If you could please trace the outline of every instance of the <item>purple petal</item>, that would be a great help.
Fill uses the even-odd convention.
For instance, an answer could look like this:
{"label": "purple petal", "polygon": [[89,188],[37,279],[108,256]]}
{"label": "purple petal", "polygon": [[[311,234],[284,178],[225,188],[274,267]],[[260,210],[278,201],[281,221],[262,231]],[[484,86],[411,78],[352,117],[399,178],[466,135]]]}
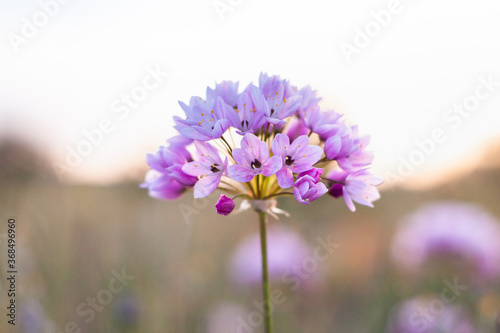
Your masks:
{"label": "purple petal", "polygon": [[[276,174],[279,186],[282,188],[290,188],[293,184],[293,175],[292,171],[288,168],[287,167],[283,167],[279,170],[278,170]],[[285,134],[284,136],[288,138]]]}
{"label": "purple petal", "polygon": [[228,172],[229,177],[234,180],[240,182],[248,182],[252,180],[254,176],[259,171],[253,171],[252,169],[238,165],[233,165],[229,167]]}
{"label": "purple petal", "polygon": [[197,129],[201,127],[185,127],[179,130],[180,134],[186,137],[191,139],[203,141],[207,141],[212,139],[213,138],[202,133]]}
{"label": "purple petal", "polygon": [[272,157],[268,159],[264,165],[262,166],[261,171],[264,176],[268,177],[274,174],[279,170],[282,168],[282,158],[279,156],[272,156]]}
{"label": "purple petal", "polygon": [[198,177],[199,176],[206,173],[208,171],[205,169],[200,165],[199,161],[193,161],[195,162],[190,162],[182,166],[182,171],[187,174],[189,175]]}
{"label": "purple petal", "polygon": [[285,151],[285,147],[289,147],[290,143],[288,136],[284,134],[278,133],[272,143],[272,151],[274,155],[278,155],[284,158],[286,153]]}
{"label": "purple petal", "polygon": [[320,182],[316,184],[316,187],[317,191],[309,200],[309,201],[313,201],[322,196],[328,192],[328,190],[325,184],[321,182]]}
{"label": "purple petal", "polygon": [[315,163],[320,159],[323,153],[323,149],[318,146],[311,146],[306,147],[296,158],[292,168],[293,172],[300,173],[308,170],[312,168]]}
{"label": "purple petal", "polygon": [[341,150],[342,144],[341,138],[337,135],[332,136],[326,140],[324,148],[325,153],[328,159],[332,160],[336,158]]}
{"label": "purple petal", "polygon": [[252,161],[248,158],[250,158],[244,149],[240,148],[233,149],[232,154],[232,155],[236,163],[241,166],[245,165],[248,166]]}
{"label": "purple petal", "polygon": [[224,134],[227,129],[229,125],[229,123],[227,119],[217,120],[212,131],[212,137],[213,139],[217,139],[221,137]]}
{"label": "purple petal", "polygon": [[345,185],[342,190],[343,190],[343,196],[347,206],[352,212],[355,212],[356,209],[352,200],[352,199],[349,194],[346,190]]}
{"label": "purple petal", "polygon": [[301,135],[290,144],[290,149],[288,150],[288,154],[293,156],[293,155],[302,153],[308,146],[309,142],[309,139],[307,135]]}
{"label": "purple petal", "polygon": [[149,195],[152,197],[165,200],[173,200],[179,198],[183,194],[185,187],[180,184],[176,181],[171,178],[165,183],[160,186],[149,187]]}
{"label": "purple petal", "polygon": [[212,175],[214,176],[210,175],[202,178],[198,180],[194,187],[194,197],[197,198],[202,198],[207,196],[215,190],[218,186],[220,182],[221,174],[218,175],[214,174]]}

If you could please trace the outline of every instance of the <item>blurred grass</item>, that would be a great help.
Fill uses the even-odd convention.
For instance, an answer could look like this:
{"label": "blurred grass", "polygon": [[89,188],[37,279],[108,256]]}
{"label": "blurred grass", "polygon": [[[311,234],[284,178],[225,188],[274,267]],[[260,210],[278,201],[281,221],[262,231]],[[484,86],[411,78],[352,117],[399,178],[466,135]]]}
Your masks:
{"label": "blurred grass", "polygon": [[[38,300],[60,333],[68,321],[76,321],[83,332],[205,332],[208,313],[219,301],[233,301],[241,304],[250,311],[256,310],[252,302],[260,299],[260,290],[241,287],[230,280],[227,273],[228,260],[240,239],[258,230],[257,216],[251,211],[225,217],[218,216],[213,208],[217,195],[212,196],[205,208],[197,209],[202,203],[193,201],[191,192],[175,202],[163,202],[151,198],[135,182],[106,187],[60,184],[48,177],[11,176],[1,178],[0,219],[5,222],[11,215],[17,219],[18,263],[19,267],[18,296],[20,307],[30,299]],[[298,205],[292,198],[280,199],[279,207],[290,212],[292,217],[270,222],[286,225],[300,233],[314,247],[319,236],[324,239],[329,235],[341,245],[321,266],[325,283],[315,288],[301,288],[295,292],[283,287],[287,301],[276,308],[275,319],[276,332],[384,332],[388,313],[398,300],[432,289],[394,271],[388,257],[388,249],[397,221],[423,203],[444,199],[479,203],[498,217],[500,213],[500,171],[496,168],[475,173],[449,184],[424,192],[396,189],[384,191],[374,210],[359,205],[356,213],[349,212],[343,201],[325,196],[309,206]],[[122,267],[135,278],[88,324],[76,312],[77,306],[108,286],[113,270],[121,271]],[[132,299],[138,310],[137,320],[124,325],[117,313],[123,299]],[[477,300],[483,321],[487,323],[498,309],[498,297],[487,300]],[[182,217],[181,208],[191,207],[197,211],[189,223]],[[1,305],[6,304],[5,284],[2,278]],[[0,332],[10,332],[5,323],[2,319]],[[0,260],[4,275],[5,257],[2,253]],[[4,223],[0,233],[7,232]]]}

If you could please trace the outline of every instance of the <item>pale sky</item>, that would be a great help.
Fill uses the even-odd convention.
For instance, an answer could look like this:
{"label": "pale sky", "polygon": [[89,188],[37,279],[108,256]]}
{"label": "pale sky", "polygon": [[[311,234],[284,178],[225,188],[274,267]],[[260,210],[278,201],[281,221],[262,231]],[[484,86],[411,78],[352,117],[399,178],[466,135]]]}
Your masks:
{"label": "pale sky", "polygon": [[[261,71],[280,75],[298,86],[311,85],[323,99],[323,105],[334,109],[359,126],[362,133],[372,135],[371,149],[375,151],[374,172],[382,176],[389,172],[402,175],[406,182],[421,184],[446,177],[452,170],[473,166],[486,145],[499,137],[500,105],[500,3],[496,1],[431,1],[427,0],[375,1],[264,1],[260,0],[180,1],[83,1],[73,0],[64,5],[53,0],[4,2],[0,6],[0,135],[19,137],[34,144],[52,160],[64,165],[68,149],[75,149],[85,138],[83,132],[98,127],[103,120],[108,131],[96,147],[63,177],[63,181],[111,182],[143,164],[145,152],[152,152],[174,133],[172,116],[184,116],[177,100],[188,101],[191,95],[204,95],[206,86],[222,80],[237,80],[243,88],[251,81],[256,82]],[[433,138],[433,131],[440,142],[424,157],[415,141]],[[135,108],[127,107],[122,100],[123,95],[147,91]],[[148,73],[157,70],[161,72],[157,82],[146,78],[150,91],[140,88]],[[408,173],[400,161],[412,158],[416,165]],[[44,12],[39,3],[44,3],[50,15]],[[453,107],[465,103],[460,112]]]}

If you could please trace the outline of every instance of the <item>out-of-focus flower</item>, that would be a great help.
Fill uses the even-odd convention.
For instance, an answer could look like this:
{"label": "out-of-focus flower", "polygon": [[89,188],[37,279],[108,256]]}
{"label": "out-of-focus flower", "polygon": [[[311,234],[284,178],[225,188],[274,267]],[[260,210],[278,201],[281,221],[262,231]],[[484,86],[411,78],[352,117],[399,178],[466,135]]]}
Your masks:
{"label": "out-of-focus flower", "polygon": [[497,220],[477,205],[455,202],[437,202],[422,207],[401,221],[400,226],[393,240],[392,247],[392,256],[396,264],[404,269],[413,272],[421,270],[426,263],[437,260],[441,262],[451,257],[461,262],[463,267],[467,267],[469,273],[472,273],[472,278],[483,282],[500,277],[500,227]]}
{"label": "out-of-focus flower", "polygon": [[131,295],[127,295],[117,299],[114,303],[114,316],[116,321],[121,326],[129,327],[134,325],[138,322],[140,314],[140,306],[139,302],[137,298]]}
{"label": "out-of-focus flower", "polygon": [[216,208],[217,213],[224,216],[228,215],[234,210],[235,206],[235,205],[234,201],[230,198],[222,194],[221,194],[215,206]]}
{"label": "out-of-focus flower", "polygon": [[354,212],[355,208],[353,201],[366,206],[373,207],[372,202],[380,198],[380,195],[375,186],[379,185],[383,182],[382,178],[372,175],[368,170],[363,169],[350,173],[334,169],[327,174],[327,178],[331,180],[333,183],[330,188],[330,195],[337,197],[343,196],[346,203],[349,209]]}
{"label": "out-of-focus flower", "polygon": [[[285,229],[274,227],[276,228],[269,228],[267,236],[269,277],[271,281],[279,281],[293,276],[297,276],[297,272],[302,269],[302,263],[312,252],[308,244],[302,238],[299,234]],[[236,283],[256,286],[260,285],[262,277],[262,265],[260,241],[259,234],[255,234],[243,239],[233,254],[230,263],[230,274]]]}
{"label": "out-of-focus flower", "polygon": [[323,151],[319,146],[309,145],[309,138],[305,135],[301,136],[294,140],[291,144],[288,136],[280,133],[281,134],[277,134],[272,144],[272,150],[274,154],[281,157],[283,165],[281,169],[277,173],[277,177],[278,183],[281,188],[290,188],[293,184],[293,173],[300,173],[311,169],[316,162],[321,158]]}
{"label": "out-of-focus flower", "polygon": [[189,175],[195,176],[199,178],[194,187],[194,198],[202,198],[207,196],[217,188],[223,175],[227,172],[227,158],[223,161],[217,150],[208,143],[199,141],[195,141],[195,145],[199,156],[198,160],[185,164],[182,168],[183,172]]}
{"label": "out-of-focus flower", "polygon": [[207,317],[207,327],[206,332],[211,333],[227,333],[244,332],[244,330],[248,330],[247,326],[250,326],[246,323],[248,316],[248,312],[240,305],[236,303],[227,301],[228,302],[220,302],[211,308]]}
{"label": "out-of-focus flower", "polygon": [[387,330],[388,333],[474,333],[478,333],[470,319],[469,315],[465,309],[459,306],[448,305],[441,301],[440,296],[436,295],[435,297],[417,297],[403,302],[394,309],[390,317]]}
{"label": "out-of-focus flower", "polygon": [[248,182],[252,180],[255,175],[262,174],[267,177],[268,177],[276,173],[282,166],[281,158],[277,156],[269,157],[269,150],[265,142],[261,141],[258,137],[248,132],[241,141],[241,148],[237,148],[232,151],[233,157],[236,163],[229,168],[229,174],[230,178],[239,182]]}
{"label": "out-of-focus flower", "polygon": [[15,322],[17,322],[21,332],[26,333],[52,332],[56,331],[56,327],[54,323],[47,315],[44,309],[41,304],[37,301],[33,299],[24,299],[22,302],[22,306],[19,307],[19,319]]}
{"label": "out-of-focus flower", "polygon": [[149,188],[149,194],[153,197],[161,199],[170,200],[175,199],[181,196],[185,189],[192,187],[197,181],[196,177],[191,176],[182,171],[182,166],[186,164],[191,158],[190,154],[186,149],[185,145],[189,143],[189,140],[183,140],[178,137],[175,137],[170,140],[170,145],[166,147],[161,146],[155,155],[149,153],[146,157],[148,165],[152,168],[147,173],[145,181],[140,187]]}

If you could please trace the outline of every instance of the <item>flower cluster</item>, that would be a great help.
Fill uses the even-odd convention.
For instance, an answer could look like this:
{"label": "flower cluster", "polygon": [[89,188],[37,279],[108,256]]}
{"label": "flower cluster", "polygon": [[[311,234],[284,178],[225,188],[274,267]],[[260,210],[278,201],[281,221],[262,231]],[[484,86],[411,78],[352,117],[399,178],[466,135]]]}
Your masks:
{"label": "flower cluster", "polygon": [[[309,86],[299,89],[280,77],[260,74],[258,86],[250,84],[243,91],[239,91],[237,82],[224,81],[216,85],[215,89],[207,88],[206,98],[192,97],[188,104],[180,102],[186,118],[174,117],[175,129],[181,134],[167,141],[169,146],[159,148],[158,153],[147,155],[147,163],[151,167],[142,186],[148,189],[152,197],[168,200],[179,198],[186,189],[193,187],[195,199],[205,197],[218,188],[232,195],[242,197],[251,201],[268,200],[275,196],[287,194],[294,195],[298,202],[306,205],[327,193],[336,198],[343,196],[350,210],[355,211],[353,202],[372,207],[372,202],[380,197],[375,186],[382,182],[381,178],[373,176],[368,170],[374,155],[365,149],[369,142],[369,136],[359,136],[357,127],[347,125],[341,115],[332,110],[324,110],[317,104],[320,100]],[[231,199],[223,194],[216,206],[217,212],[223,215],[229,214],[235,206]]]}

